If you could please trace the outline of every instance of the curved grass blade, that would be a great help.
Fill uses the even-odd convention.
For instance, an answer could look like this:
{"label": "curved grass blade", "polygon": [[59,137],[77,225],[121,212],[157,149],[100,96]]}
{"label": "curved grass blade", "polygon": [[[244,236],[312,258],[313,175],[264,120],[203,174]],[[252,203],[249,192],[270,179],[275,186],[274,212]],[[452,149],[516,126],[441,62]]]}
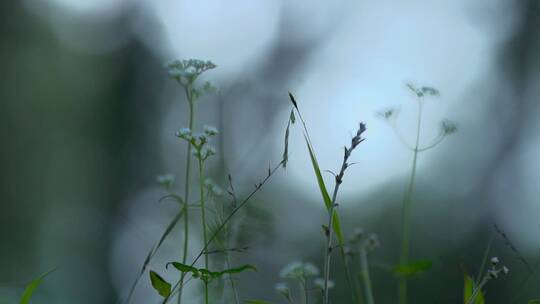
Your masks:
{"label": "curved grass blade", "polygon": [[[318,185],[326,207],[329,212],[332,205],[332,202],[323,179],[318,162],[317,160],[310,142],[307,136],[305,136],[306,143],[308,148],[313,168],[317,179]],[[333,229],[335,233],[339,243],[340,247],[344,245],[344,238],[343,233],[341,227],[339,216],[337,210],[334,209],[333,220]]]}
{"label": "curved grass blade", "polygon": [[[474,282],[474,281],[470,276],[465,273],[464,276],[464,302],[465,304],[469,302],[474,292],[475,286],[477,286]],[[484,295],[482,291],[481,290],[477,293],[475,301],[474,299],[474,304],[483,304],[485,303],[484,299]]]}
{"label": "curved grass blade", "polygon": [[32,296],[35,291],[42,283],[45,277],[51,273],[56,269],[54,269],[47,272],[39,277],[35,279],[27,285],[24,291],[19,303],[22,304],[27,304],[29,303]]}

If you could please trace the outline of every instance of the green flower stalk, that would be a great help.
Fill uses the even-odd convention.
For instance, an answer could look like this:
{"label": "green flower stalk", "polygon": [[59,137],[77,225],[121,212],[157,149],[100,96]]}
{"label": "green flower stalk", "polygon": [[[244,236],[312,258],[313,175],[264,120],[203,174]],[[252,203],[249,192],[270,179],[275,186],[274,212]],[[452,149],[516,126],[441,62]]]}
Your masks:
{"label": "green flower stalk", "polygon": [[[407,87],[413,92],[416,97],[417,103],[417,117],[415,135],[416,133],[414,144],[410,145],[401,135],[398,131],[396,124],[396,119],[399,112],[397,109],[388,109],[378,113],[378,116],[387,121],[394,131],[401,142],[413,152],[412,162],[409,180],[407,186],[402,208],[401,226],[402,236],[401,252],[398,266],[405,267],[409,264],[410,246],[410,223],[412,204],[412,198],[414,191],[417,169],[417,165],[419,153],[424,152],[433,148],[443,141],[447,136],[457,131],[456,125],[452,122],[446,119],[440,122],[440,133],[427,146],[421,146],[421,136],[423,108],[426,96],[435,97],[439,96],[439,90],[426,86],[418,88],[412,84],[407,84]],[[407,277],[403,275],[399,277],[399,304],[407,304]]]}
{"label": "green flower stalk", "polygon": [[[177,133],[178,137],[186,140],[193,149],[193,154],[198,163],[199,171],[199,182],[201,214],[201,221],[204,244],[207,244],[208,240],[206,213],[205,196],[204,192],[207,187],[204,176],[204,169],[205,161],[210,157],[216,154],[215,149],[207,144],[211,136],[218,135],[218,130],[212,127],[206,126],[204,128],[204,133],[196,135],[192,135],[190,129],[184,129],[180,132]],[[209,303],[208,281],[204,281],[204,285],[205,303]],[[204,253],[204,268],[209,270],[209,261],[208,254]]]}
{"label": "green flower stalk", "polygon": [[[203,85],[202,89],[196,89],[194,84],[200,74],[217,66],[209,61],[191,59],[181,61],[177,60],[167,64],[166,67],[170,76],[178,82],[184,89],[185,95],[188,102],[189,111],[188,130],[193,130],[195,123],[195,116],[197,100],[202,91],[207,91],[211,89],[211,85],[207,82]],[[182,254],[182,261],[185,265],[187,261],[189,244],[189,217],[188,208],[190,196],[191,170],[191,165],[192,145],[188,143],[186,154],[185,187],[184,188],[184,238]],[[184,277],[184,273],[181,278],[180,289],[178,293],[178,304],[181,304]]]}

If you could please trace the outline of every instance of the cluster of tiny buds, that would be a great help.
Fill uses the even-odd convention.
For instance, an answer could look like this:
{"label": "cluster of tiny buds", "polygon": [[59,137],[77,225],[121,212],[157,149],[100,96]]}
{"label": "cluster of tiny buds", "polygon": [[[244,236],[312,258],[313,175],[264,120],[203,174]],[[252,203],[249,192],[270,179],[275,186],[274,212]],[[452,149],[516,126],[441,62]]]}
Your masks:
{"label": "cluster of tiny buds", "polygon": [[204,183],[204,186],[207,188],[208,192],[215,196],[219,196],[223,195],[224,192],[221,187],[220,187],[210,179],[206,179]]}
{"label": "cluster of tiny buds", "polygon": [[441,121],[440,126],[442,135],[449,135],[455,133],[457,130],[457,125],[453,122],[447,119],[445,119]]}
{"label": "cluster of tiny buds", "polygon": [[190,59],[188,60],[175,60],[164,65],[171,77],[180,81],[182,77],[183,78],[192,79],[207,70],[212,69],[216,67],[216,65],[210,61],[206,61],[194,59]]}
{"label": "cluster of tiny buds", "polygon": [[509,273],[509,268],[503,265],[502,267],[498,268],[496,267],[499,265],[500,261],[497,257],[492,257],[490,261],[492,267],[487,271],[487,275],[489,279],[493,279],[497,278],[500,273],[502,273],[505,275]]}
{"label": "cluster of tiny buds", "polygon": [[203,161],[212,156],[216,154],[215,149],[207,144],[209,140],[209,138],[219,134],[218,130],[214,127],[208,126],[204,126],[203,133],[197,134],[193,134],[189,128],[182,128],[174,135],[186,141],[196,149],[191,153],[198,159]]}
{"label": "cluster of tiny buds", "polygon": [[381,118],[389,121],[396,118],[399,113],[399,109],[397,108],[389,108],[385,109],[376,113],[377,116]]}
{"label": "cluster of tiny buds", "polygon": [[436,89],[432,87],[427,86],[417,87],[414,84],[410,83],[406,83],[407,87],[418,97],[423,97],[426,95],[433,96],[435,97],[440,95],[439,91]]}
{"label": "cluster of tiny buds", "polygon": [[159,184],[167,189],[171,188],[175,180],[175,176],[172,174],[165,174],[157,176],[156,180],[158,183]]}
{"label": "cluster of tiny buds", "polygon": [[357,253],[362,250],[371,251],[375,250],[376,248],[380,246],[380,241],[377,234],[373,233],[366,234],[362,228],[355,228],[353,235],[350,240],[350,245],[344,248],[345,253],[349,255],[353,255]]}

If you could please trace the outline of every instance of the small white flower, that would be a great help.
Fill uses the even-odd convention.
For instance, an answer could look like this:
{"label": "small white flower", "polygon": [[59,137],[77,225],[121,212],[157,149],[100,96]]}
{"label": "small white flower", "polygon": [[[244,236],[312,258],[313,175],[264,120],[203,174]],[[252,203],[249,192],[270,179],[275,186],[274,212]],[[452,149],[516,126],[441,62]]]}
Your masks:
{"label": "small white flower", "polygon": [[306,262],[292,262],[288,264],[281,270],[280,275],[282,278],[297,279],[304,279],[315,276],[319,274],[319,269],[314,265],[310,263]]}
{"label": "small white flower", "polygon": [[218,134],[219,133],[217,129],[217,128],[210,126],[205,125],[204,128],[204,133],[209,136],[213,136]]}
{"label": "small white flower", "polygon": [[286,283],[284,283],[280,282],[282,283],[278,283],[275,285],[275,289],[278,293],[283,294],[287,294],[291,291],[290,290]]}
{"label": "small white flower", "polygon": [[[314,284],[317,288],[324,289],[324,279],[320,278],[316,278],[314,281]],[[330,289],[335,287],[335,283],[331,280],[329,280],[328,283],[328,288]]]}
{"label": "small white flower", "polygon": [[190,140],[192,137],[192,131],[188,128],[183,128],[174,134],[178,137],[183,139]]}
{"label": "small white flower", "polygon": [[156,180],[160,185],[168,188],[173,184],[175,180],[175,176],[172,174],[165,174],[157,176]]}
{"label": "small white flower", "polygon": [[491,260],[490,259],[492,265],[494,266],[498,264],[499,263],[499,259],[496,257],[492,257]]}
{"label": "small white flower", "polygon": [[503,265],[502,271],[505,275],[509,273],[509,271],[510,271],[508,267],[504,266]]}
{"label": "small white flower", "polygon": [[216,184],[210,179],[207,179],[205,182],[205,186],[209,191],[211,193],[215,196],[220,196],[222,195],[224,191]]}
{"label": "small white flower", "polygon": [[442,121],[441,121],[440,125],[441,131],[443,135],[449,135],[455,133],[457,130],[457,125],[453,122],[447,119],[446,119]]}

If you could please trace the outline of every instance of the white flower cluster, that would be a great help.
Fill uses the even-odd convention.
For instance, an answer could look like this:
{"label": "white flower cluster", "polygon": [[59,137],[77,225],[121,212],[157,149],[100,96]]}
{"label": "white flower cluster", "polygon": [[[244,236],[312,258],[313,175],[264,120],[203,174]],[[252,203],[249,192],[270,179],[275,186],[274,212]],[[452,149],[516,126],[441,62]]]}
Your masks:
{"label": "white flower cluster", "polygon": [[215,127],[208,126],[204,126],[203,133],[197,134],[193,134],[189,128],[182,128],[174,135],[186,141],[195,148],[192,152],[194,157],[198,159],[203,161],[216,154],[216,149],[208,144],[210,138],[220,133],[218,131]]}
{"label": "white flower cluster", "polygon": [[168,189],[171,187],[175,180],[175,176],[172,174],[164,174],[156,177],[156,181],[162,186]]}
{"label": "white flower cluster", "polygon": [[311,277],[316,276],[320,273],[318,268],[314,265],[308,262],[302,262],[296,261],[288,264],[281,270],[280,275],[282,278],[295,279],[305,279]]}
{"label": "white flower cluster", "polygon": [[184,78],[188,80],[193,80],[204,71],[215,68],[217,66],[210,61],[206,61],[194,59],[187,60],[175,60],[168,63],[165,66],[168,72],[171,77],[180,81]]}

